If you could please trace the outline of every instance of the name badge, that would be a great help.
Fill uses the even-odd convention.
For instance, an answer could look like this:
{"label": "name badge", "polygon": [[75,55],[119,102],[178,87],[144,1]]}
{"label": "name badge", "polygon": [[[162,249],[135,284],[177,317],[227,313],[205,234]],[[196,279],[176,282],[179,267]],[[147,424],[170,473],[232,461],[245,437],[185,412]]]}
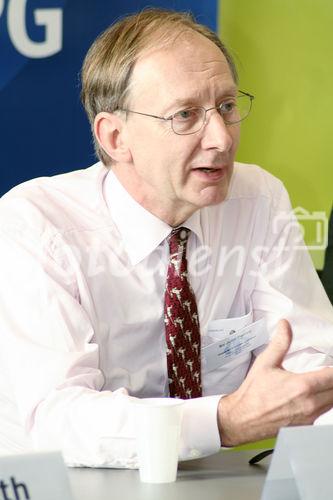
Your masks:
{"label": "name badge", "polygon": [[228,318],[213,320],[209,322],[208,329],[207,333],[208,339],[213,339],[215,340],[223,338],[228,335],[230,331],[234,330],[237,331],[246,326],[250,325],[253,321],[253,315],[251,310],[249,313],[243,316],[234,318]]}
{"label": "name badge", "polygon": [[4,456],[0,457],[0,500],[72,500],[67,470],[60,452],[48,452],[46,453],[33,453],[29,454]]}
{"label": "name badge", "polygon": [[268,332],[266,331],[264,319],[261,319],[253,323],[237,330],[233,328],[232,329],[226,328],[223,332],[219,340],[213,342],[202,349],[203,365],[206,372],[212,371],[220,366],[224,363],[229,361],[242,354],[248,353],[268,342]]}

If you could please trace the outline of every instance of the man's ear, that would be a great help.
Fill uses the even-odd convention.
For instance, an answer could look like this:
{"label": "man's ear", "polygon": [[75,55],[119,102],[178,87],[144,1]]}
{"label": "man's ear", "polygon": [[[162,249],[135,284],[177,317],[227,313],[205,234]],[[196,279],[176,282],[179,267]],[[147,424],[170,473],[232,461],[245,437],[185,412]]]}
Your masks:
{"label": "man's ear", "polygon": [[94,132],[100,146],[112,159],[119,163],[130,162],[132,157],[126,141],[123,122],[119,116],[115,114],[106,112],[101,112],[96,115],[94,123]]}

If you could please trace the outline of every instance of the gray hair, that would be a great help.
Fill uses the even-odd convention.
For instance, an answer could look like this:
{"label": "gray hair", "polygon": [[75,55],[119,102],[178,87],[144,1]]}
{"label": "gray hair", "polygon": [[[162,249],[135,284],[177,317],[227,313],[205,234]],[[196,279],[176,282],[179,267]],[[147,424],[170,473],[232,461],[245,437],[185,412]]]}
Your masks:
{"label": "gray hair", "polygon": [[81,73],[82,88],[81,99],[88,116],[92,129],[96,154],[103,163],[108,166],[112,164],[112,159],[100,146],[94,134],[94,121],[97,114],[103,111],[112,112],[125,107],[129,95],[131,75],[136,61],[143,51],[154,47],[158,44],[169,43],[184,30],[191,30],[204,36],[214,43],[223,53],[227,61],[235,83],[239,82],[235,64],[230,54],[215,32],[203,25],[196,22],[192,14],[156,8],[148,8],[136,14],[127,16],[117,21],[102,33],[91,46],[85,58]]}

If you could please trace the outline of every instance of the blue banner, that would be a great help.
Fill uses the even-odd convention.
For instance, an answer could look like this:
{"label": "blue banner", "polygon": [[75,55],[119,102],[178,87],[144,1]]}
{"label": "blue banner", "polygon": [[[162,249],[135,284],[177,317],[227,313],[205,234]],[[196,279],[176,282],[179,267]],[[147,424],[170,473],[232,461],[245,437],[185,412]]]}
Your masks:
{"label": "blue banner", "polygon": [[[147,5],[145,1],[69,0],[0,0],[0,195],[15,185],[30,178],[55,174],[86,167],[95,161],[89,125],[79,100],[79,74],[84,56],[96,36],[120,16],[138,11]],[[201,23],[206,24],[215,30],[217,11],[216,0],[201,2],[186,0],[172,1],[150,1],[149,6],[191,11]]]}

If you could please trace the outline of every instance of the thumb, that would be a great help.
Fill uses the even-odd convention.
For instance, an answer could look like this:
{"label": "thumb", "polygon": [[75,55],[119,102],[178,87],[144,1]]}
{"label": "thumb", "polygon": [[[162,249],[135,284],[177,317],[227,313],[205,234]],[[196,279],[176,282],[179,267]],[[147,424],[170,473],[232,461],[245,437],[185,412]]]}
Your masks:
{"label": "thumb", "polygon": [[262,354],[261,361],[264,365],[268,366],[275,367],[281,366],[283,360],[288,351],[291,344],[292,338],[292,331],[291,327],[289,323],[286,319],[283,319],[278,322],[275,334],[265,350]]}

